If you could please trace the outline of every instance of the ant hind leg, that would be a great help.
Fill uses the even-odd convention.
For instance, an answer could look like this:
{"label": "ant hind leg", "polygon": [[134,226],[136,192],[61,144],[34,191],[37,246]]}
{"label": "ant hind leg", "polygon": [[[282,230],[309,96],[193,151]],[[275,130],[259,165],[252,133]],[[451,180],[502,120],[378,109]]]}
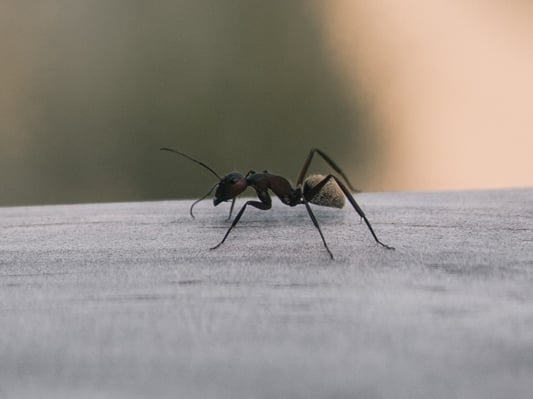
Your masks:
{"label": "ant hind leg", "polygon": [[358,214],[364,221],[371,233],[376,242],[385,248],[394,250],[394,247],[389,246],[385,244],[379,240],[370,223],[362,209],[353,197],[351,193],[347,187],[337,178],[333,175],[330,174],[306,193],[304,197],[306,201],[315,196],[324,186],[332,178],[338,185],[354,209]]}
{"label": "ant hind leg", "polygon": [[330,157],[320,150],[316,148],[310,149],[310,151],[306,159],[298,176],[296,186],[301,187],[307,173],[312,160],[315,153],[316,153],[336,172],[342,177],[352,192],[356,192],[360,191],[353,187],[346,175],[342,170]]}

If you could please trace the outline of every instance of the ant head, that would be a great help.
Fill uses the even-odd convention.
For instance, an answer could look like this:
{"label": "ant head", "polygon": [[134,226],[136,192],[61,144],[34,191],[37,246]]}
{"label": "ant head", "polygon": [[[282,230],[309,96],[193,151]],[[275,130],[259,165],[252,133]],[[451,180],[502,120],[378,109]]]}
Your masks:
{"label": "ant head", "polygon": [[248,185],[247,181],[245,177],[238,173],[230,173],[221,179],[216,190],[215,195],[213,202],[215,207],[222,202],[230,200],[236,197],[240,194],[246,189]]}

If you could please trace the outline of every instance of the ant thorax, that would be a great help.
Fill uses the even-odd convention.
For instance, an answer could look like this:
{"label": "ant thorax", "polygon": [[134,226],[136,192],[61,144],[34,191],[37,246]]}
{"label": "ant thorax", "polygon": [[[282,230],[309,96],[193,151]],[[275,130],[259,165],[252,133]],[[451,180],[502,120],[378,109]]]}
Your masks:
{"label": "ant thorax", "polygon": [[[321,190],[308,200],[311,203],[322,206],[339,208],[343,208],[345,203],[344,193],[333,179],[330,179],[321,189]],[[323,175],[315,174],[307,177],[304,182],[303,187],[304,195],[314,188],[317,185],[327,177]]]}

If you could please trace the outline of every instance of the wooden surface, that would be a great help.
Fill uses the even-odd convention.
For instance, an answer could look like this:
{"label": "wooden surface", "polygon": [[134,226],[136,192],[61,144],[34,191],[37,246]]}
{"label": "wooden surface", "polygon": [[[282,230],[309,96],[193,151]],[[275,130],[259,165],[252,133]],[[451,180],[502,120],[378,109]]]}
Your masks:
{"label": "wooden surface", "polygon": [[390,252],[376,245],[366,228],[350,209],[337,210],[314,207],[336,261],[330,260],[303,207],[289,208],[276,201],[271,211],[249,210],[225,244],[215,251],[208,250],[225,234],[228,206],[213,208],[209,200],[197,206],[197,220],[191,220],[187,212],[191,201],[0,208],[0,398],[147,398],[532,398],[533,391],[533,189],[448,193],[367,193],[356,195],[381,240],[397,248]]}

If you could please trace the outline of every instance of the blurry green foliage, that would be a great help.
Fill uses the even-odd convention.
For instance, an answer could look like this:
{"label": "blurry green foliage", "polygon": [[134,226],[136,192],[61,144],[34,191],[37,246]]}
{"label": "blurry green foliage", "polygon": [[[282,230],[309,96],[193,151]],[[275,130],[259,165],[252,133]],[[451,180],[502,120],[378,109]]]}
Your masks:
{"label": "blurry green foliage", "polygon": [[[207,1],[82,1],[60,0],[34,3],[18,2],[3,6],[2,30],[8,33],[0,42],[5,49],[6,68],[1,79],[6,88],[0,99],[6,106],[0,113],[0,205],[135,200],[201,196],[212,184],[213,176],[186,160],[157,150],[163,146],[175,147],[207,163],[221,174],[231,171],[270,170],[294,180],[310,147],[321,147],[350,172],[366,161],[368,144],[358,108],[337,74],[324,45],[318,20],[306,1],[261,1],[257,0]],[[351,173],[357,185],[358,176]]]}

